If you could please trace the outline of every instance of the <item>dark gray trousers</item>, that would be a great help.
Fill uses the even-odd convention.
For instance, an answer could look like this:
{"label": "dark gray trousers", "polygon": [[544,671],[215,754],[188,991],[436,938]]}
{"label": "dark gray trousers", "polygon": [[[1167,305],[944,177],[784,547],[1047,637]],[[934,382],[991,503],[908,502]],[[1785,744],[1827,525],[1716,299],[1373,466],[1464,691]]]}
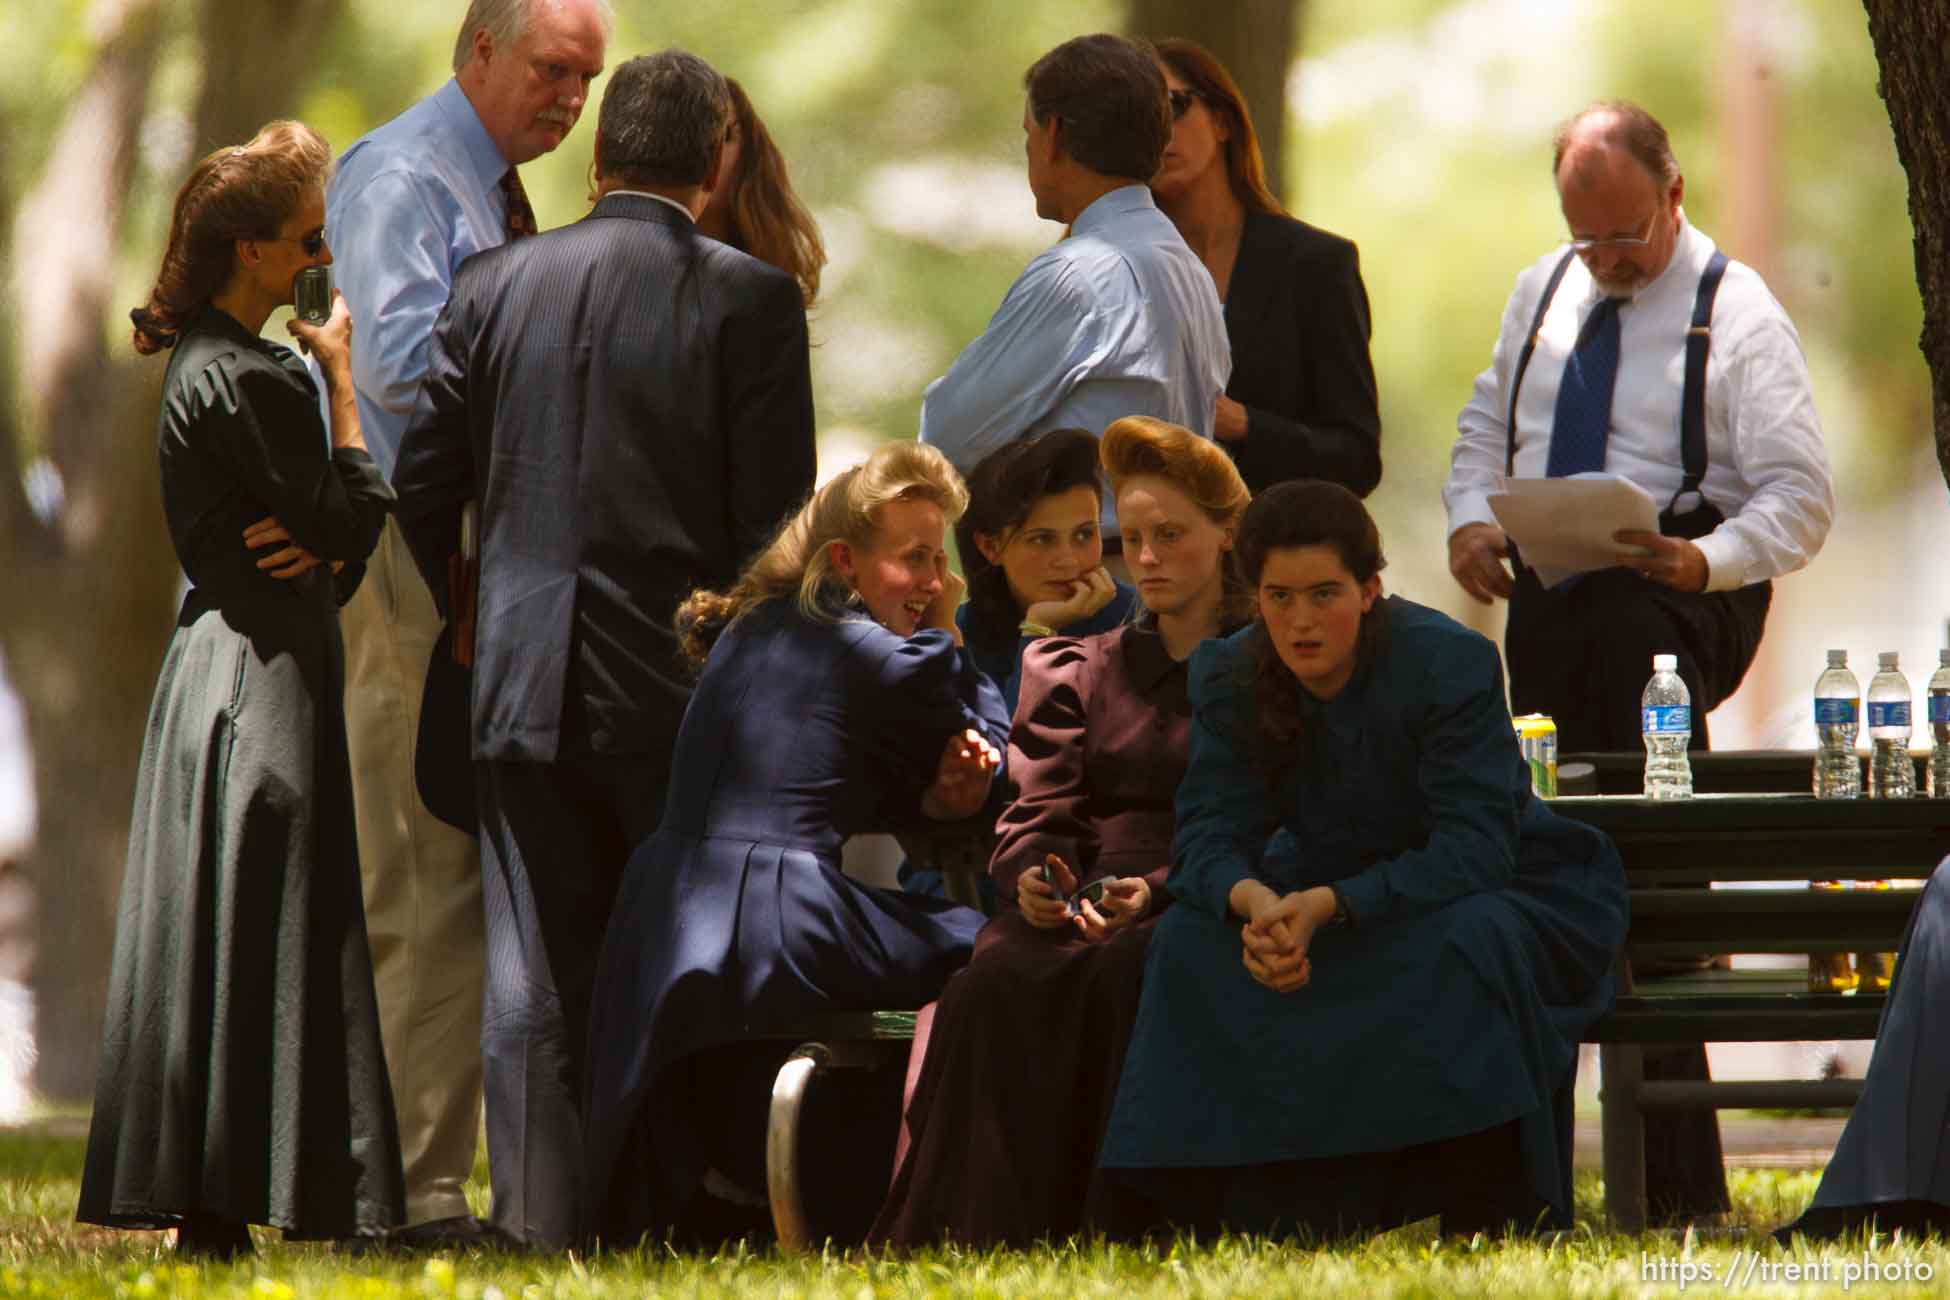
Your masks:
{"label": "dark gray trousers", "polygon": [[477,762],[487,962],[482,1029],[485,1112],[495,1226],[532,1247],[564,1249],[576,1242],[582,1229],[583,1152],[581,1110],[585,1042],[598,955],[621,874],[632,850],[653,832],[660,820],[668,771],[666,759],[632,755],[583,757],[544,764]]}

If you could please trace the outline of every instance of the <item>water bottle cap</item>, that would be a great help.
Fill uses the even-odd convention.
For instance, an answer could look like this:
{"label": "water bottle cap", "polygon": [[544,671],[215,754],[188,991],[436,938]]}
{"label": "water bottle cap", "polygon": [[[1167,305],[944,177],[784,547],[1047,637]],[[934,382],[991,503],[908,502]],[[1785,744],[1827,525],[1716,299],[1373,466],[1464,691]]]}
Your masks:
{"label": "water bottle cap", "polygon": [[1879,652],[1878,663],[1880,669],[1886,671],[1898,669],[1899,652],[1891,651]]}
{"label": "water bottle cap", "polygon": [[1653,655],[1653,668],[1655,672],[1665,672],[1676,671],[1677,665],[1677,659],[1676,654],[1665,653]]}
{"label": "water bottle cap", "polygon": [[1950,647],[1939,649],[1939,662],[1940,666],[1950,666]]}
{"label": "water bottle cap", "polygon": [[[1826,652],[1827,656],[1827,666],[1832,667],[1845,667],[1847,663],[1847,651],[1842,649],[1831,649]],[[1950,654],[1950,650],[1946,650],[1944,654]]]}

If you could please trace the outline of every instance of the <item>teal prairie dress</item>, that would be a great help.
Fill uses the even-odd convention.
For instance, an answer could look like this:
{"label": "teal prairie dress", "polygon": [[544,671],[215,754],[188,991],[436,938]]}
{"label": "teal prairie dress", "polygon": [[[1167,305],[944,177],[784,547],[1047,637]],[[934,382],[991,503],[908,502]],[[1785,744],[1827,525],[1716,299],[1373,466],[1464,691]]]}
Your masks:
{"label": "teal prairie dress", "polygon": [[[1100,1160],[1105,1172],[1174,1225],[1272,1233],[1365,1231],[1440,1213],[1451,1231],[1465,1218],[1569,1226],[1568,1098],[1581,1032],[1611,1005],[1610,966],[1626,932],[1626,889],[1619,857],[1605,836],[1534,799],[1507,712],[1500,661],[1493,643],[1438,612],[1392,596],[1377,604],[1354,676],[1334,700],[1318,701],[1293,681],[1302,723],[1297,739],[1277,744],[1260,733],[1254,627],[1198,648],[1191,663],[1192,732],[1168,887],[1179,903],[1159,920],[1150,949],[1140,1009]],[[1240,923],[1226,903],[1233,884],[1252,875],[1281,893],[1334,882],[1353,919],[1314,934],[1311,983],[1285,995],[1256,984],[1241,965]]]}

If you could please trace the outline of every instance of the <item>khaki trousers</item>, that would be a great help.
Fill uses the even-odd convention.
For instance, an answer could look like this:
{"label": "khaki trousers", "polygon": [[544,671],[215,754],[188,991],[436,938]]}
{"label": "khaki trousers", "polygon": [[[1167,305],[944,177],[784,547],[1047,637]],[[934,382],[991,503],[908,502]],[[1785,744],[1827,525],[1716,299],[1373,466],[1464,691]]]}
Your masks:
{"label": "khaki trousers", "polygon": [[367,924],[384,1045],[402,1145],[409,1225],[469,1214],[463,1188],[472,1170],[480,1131],[482,1096],[481,1022],[484,976],[484,924],[482,882],[475,838],[436,819],[420,800],[414,783],[413,758],[426,670],[441,623],[431,597],[394,522],[389,518],[356,596],[340,611],[346,655],[346,713]]}

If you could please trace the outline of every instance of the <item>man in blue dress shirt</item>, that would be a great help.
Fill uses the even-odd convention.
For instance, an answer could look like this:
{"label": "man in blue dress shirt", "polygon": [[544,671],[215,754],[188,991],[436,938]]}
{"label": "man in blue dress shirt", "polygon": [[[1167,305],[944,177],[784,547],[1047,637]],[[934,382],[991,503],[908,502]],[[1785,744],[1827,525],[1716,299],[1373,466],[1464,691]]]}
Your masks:
{"label": "man in blue dress shirt", "polygon": [[[1099,434],[1114,420],[1134,413],[1159,417],[1210,437],[1216,401],[1230,376],[1230,352],[1221,305],[1210,274],[1154,202],[1147,187],[1170,137],[1172,118],[1162,72],[1144,47],[1116,35],[1075,37],[1039,59],[1027,73],[1024,119],[1028,180],[1041,218],[1070,225],[1070,235],[1032,261],[1008,292],[988,327],[926,391],[919,439],[936,446],[964,471],[994,449],[1023,436],[1057,427],[1080,427]],[[1103,530],[1109,555],[1119,535],[1112,502],[1104,501]]]}
{"label": "man in blue dress shirt", "polygon": [[[434,818],[415,791],[414,755],[422,688],[442,621],[393,521],[389,521],[358,592],[342,613],[347,668],[346,709],[367,917],[382,1026],[404,1157],[409,1227],[394,1237],[405,1244],[436,1245],[479,1235],[462,1192],[475,1158],[482,1101],[481,1019],[484,959],[482,884],[474,837]],[[577,120],[602,61],[613,17],[603,0],[472,0],[456,41],[453,80],[348,148],[328,189],[327,216],[337,278],[360,331],[352,367],[362,427],[376,463],[390,477],[426,371],[429,338],[460,263],[535,226],[514,168],[559,146]]]}

